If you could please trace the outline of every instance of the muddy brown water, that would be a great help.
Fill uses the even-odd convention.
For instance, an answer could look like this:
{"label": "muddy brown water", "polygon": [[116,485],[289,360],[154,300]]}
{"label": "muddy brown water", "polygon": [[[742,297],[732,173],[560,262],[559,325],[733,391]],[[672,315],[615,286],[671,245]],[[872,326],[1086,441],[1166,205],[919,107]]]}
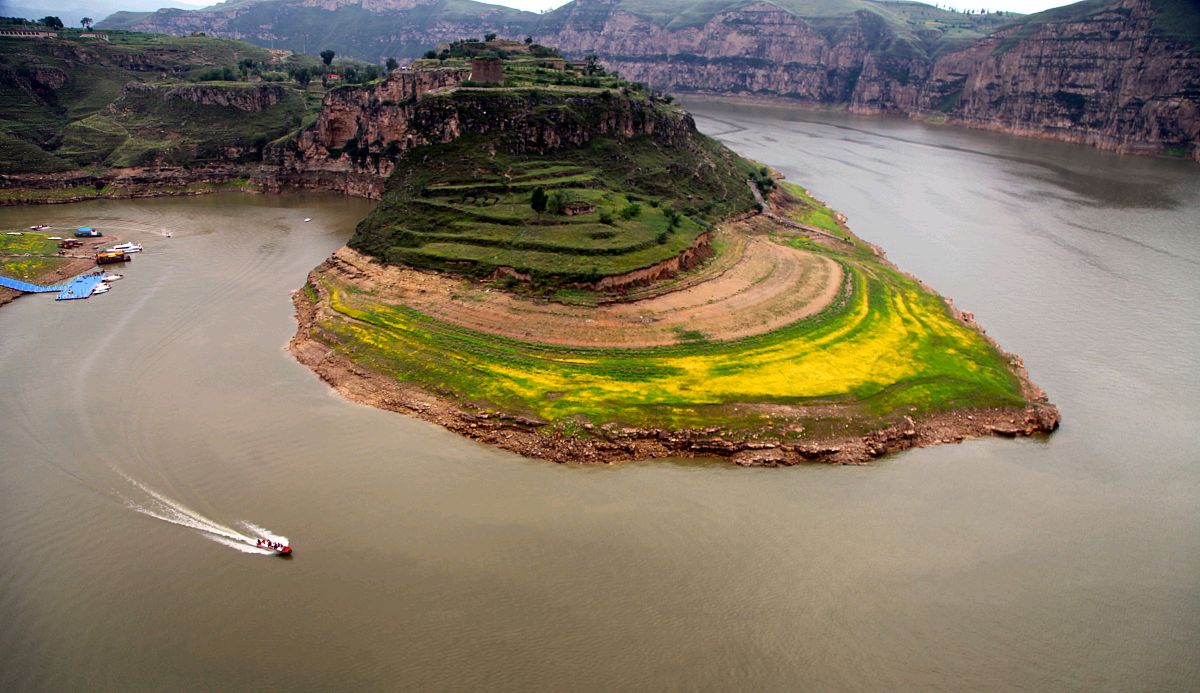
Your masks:
{"label": "muddy brown water", "polygon": [[[1194,690],[1200,683],[1200,317],[1200,166],[897,121],[701,103],[697,122],[747,155],[771,163],[848,215],[854,230],[978,318],[1004,346],[1024,356],[1034,377],[1063,409],[1064,428],[1048,441],[987,440],[910,452],[870,466],[747,470],[701,461],[639,463],[610,468],[547,464],[488,449],[425,423],[342,401],[283,351],[294,326],[287,292],[346,238],[370,203],[319,195],[232,195],[0,209],[0,227],[93,225],[146,245],[107,295],[69,303],[29,295],[0,310],[0,690],[288,689],[667,690]],[[255,531],[247,522],[294,543],[294,560],[259,555],[236,539]]]}

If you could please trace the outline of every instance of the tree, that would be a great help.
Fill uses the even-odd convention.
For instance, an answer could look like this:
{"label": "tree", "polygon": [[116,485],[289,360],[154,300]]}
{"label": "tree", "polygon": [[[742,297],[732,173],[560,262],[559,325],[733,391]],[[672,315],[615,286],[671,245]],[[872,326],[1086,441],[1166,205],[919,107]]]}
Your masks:
{"label": "tree", "polygon": [[320,56],[326,66],[330,66],[336,54],[334,50],[327,49],[320,52]]}
{"label": "tree", "polygon": [[497,33],[487,33],[484,38],[485,42],[490,42],[495,41],[497,37]]}
{"label": "tree", "polygon": [[423,57],[426,59],[437,59],[439,54],[434,50],[429,50],[425,52]]}
{"label": "tree", "polygon": [[64,25],[60,18],[56,16],[47,16],[38,21],[42,24],[52,29],[63,29]]}
{"label": "tree", "polygon": [[525,45],[530,45],[533,43],[533,39],[531,36],[527,36],[524,40]]}
{"label": "tree", "polygon": [[80,21],[82,29],[89,29],[93,23],[93,19],[89,17],[83,17]]}
{"label": "tree", "polygon": [[531,195],[530,206],[540,217],[540,214],[545,211],[548,200],[545,190],[541,187],[536,187]]}
{"label": "tree", "polygon": [[388,72],[390,72],[397,69],[399,65],[397,60],[393,57],[388,57],[386,61],[386,68]]}

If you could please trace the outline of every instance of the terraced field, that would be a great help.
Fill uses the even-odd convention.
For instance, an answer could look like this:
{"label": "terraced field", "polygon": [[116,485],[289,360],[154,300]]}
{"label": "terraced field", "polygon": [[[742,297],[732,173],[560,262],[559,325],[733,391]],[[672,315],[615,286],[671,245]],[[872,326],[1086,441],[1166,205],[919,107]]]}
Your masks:
{"label": "terraced field", "polygon": [[[552,158],[532,158],[487,151],[483,143],[465,137],[452,144],[428,147],[399,161],[381,205],[359,226],[350,246],[391,263],[484,276],[501,270],[539,287],[591,282],[643,268],[677,256],[696,243],[718,218],[750,208],[753,203],[741,169],[749,166],[724,154],[716,144],[698,135],[696,148],[667,148],[648,139],[620,144],[600,138],[583,148],[564,151]],[[549,198],[543,211],[535,210],[531,201],[538,190]]]}
{"label": "terraced field", "polygon": [[[311,335],[358,365],[439,394],[466,407],[520,414],[555,424],[554,430],[584,435],[579,427],[592,425],[749,430],[768,436],[800,438],[869,432],[904,418],[966,408],[1018,408],[1026,404],[1021,382],[1007,358],[974,329],[954,317],[941,298],[886,263],[839,225],[846,242],[820,242],[780,228],[772,238],[748,237],[731,269],[681,290],[603,311],[489,295],[487,291],[440,278],[429,283],[383,274],[367,281],[360,267],[345,275],[333,270],[318,274],[310,291],[325,307]],[[834,215],[797,189],[790,189],[784,212],[790,215]],[[758,311],[785,310],[783,324],[745,322]],[[790,295],[802,297],[788,307],[773,302]]]}

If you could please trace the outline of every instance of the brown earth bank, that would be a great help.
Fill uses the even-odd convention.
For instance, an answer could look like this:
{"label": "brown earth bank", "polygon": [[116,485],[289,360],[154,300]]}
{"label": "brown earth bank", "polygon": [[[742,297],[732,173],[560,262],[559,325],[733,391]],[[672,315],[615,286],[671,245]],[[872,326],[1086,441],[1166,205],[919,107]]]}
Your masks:
{"label": "brown earth bank", "polygon": [[[300,290],[293,294],[299,329],[288,345],[290,352],[342,395],[355,402],[420,418],[472,439],[526,456],[562,463],[612,463],[668,457],[719,457],[743,466],[788,466],[806,462],[864,464],[891,452],[988,436],[1019,437],[1050,433],[1058,428],[1060,417],[1055,405],[1039,402],[1022,409],[961,410],[915,419],[908,417],[866,435],[841,436],[793,441],[755,437],[746,433],[715,428],[674,430],[606,425],[585,427],[588,437],[568,436],[539,420],[470,408],[415,386],[360,367],[311,336],[321,308]],[[837,416],[836,407],[825,407],[829,416]],[[315,285],[319,270],[315,270],[309,281]],[[771,409],[787,408],[783,405],[767,405]]]}
{"label": "brown earth bank", "polygon": [[[508,338],[561,346],[637,348],[677,344],[681,329],[700,333],[707,339],[728,340],[766,333],[820,312],[832,303],[843,289],[843,270],[834,260],[771,242],[763,236],[747,236],[742,222],[734,222],[735,229],[718,229],[730,247],[720,261],[694,273],[701,281],[671,283],[669,289],[635,300],[615,301],[596,306],[574,306],[501,291],[482,283],[434,272],[384,264],[345,246],[337,251],[319,268],[322,273],[371,292],[370,296],[410,307],[431,317],[466,328]],[[344,299],[355,304],[359,295],[347,295]]]}

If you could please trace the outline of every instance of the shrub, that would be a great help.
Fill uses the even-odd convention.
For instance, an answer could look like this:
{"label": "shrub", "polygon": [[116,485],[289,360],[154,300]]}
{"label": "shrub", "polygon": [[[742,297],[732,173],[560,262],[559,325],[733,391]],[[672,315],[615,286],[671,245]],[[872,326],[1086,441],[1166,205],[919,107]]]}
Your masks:
{"label": "shrub", "polygon": [[614,220],[612,214],[606,211],[601,211],[599,215],[599,221],[603,224],[612,225]]}
{"label": "shrub", "polygon": [[619,213],[622,219],[628,220],[633,219],[639,216],[641,212],[641,206],[637,203],[630,203],[621,209]]}
{"label": "shrub", "polygon": [[538,187],[531,193],[530,206],[536,213],[540,214],[546,210],[548,199],[545,191],[542,187]]}

